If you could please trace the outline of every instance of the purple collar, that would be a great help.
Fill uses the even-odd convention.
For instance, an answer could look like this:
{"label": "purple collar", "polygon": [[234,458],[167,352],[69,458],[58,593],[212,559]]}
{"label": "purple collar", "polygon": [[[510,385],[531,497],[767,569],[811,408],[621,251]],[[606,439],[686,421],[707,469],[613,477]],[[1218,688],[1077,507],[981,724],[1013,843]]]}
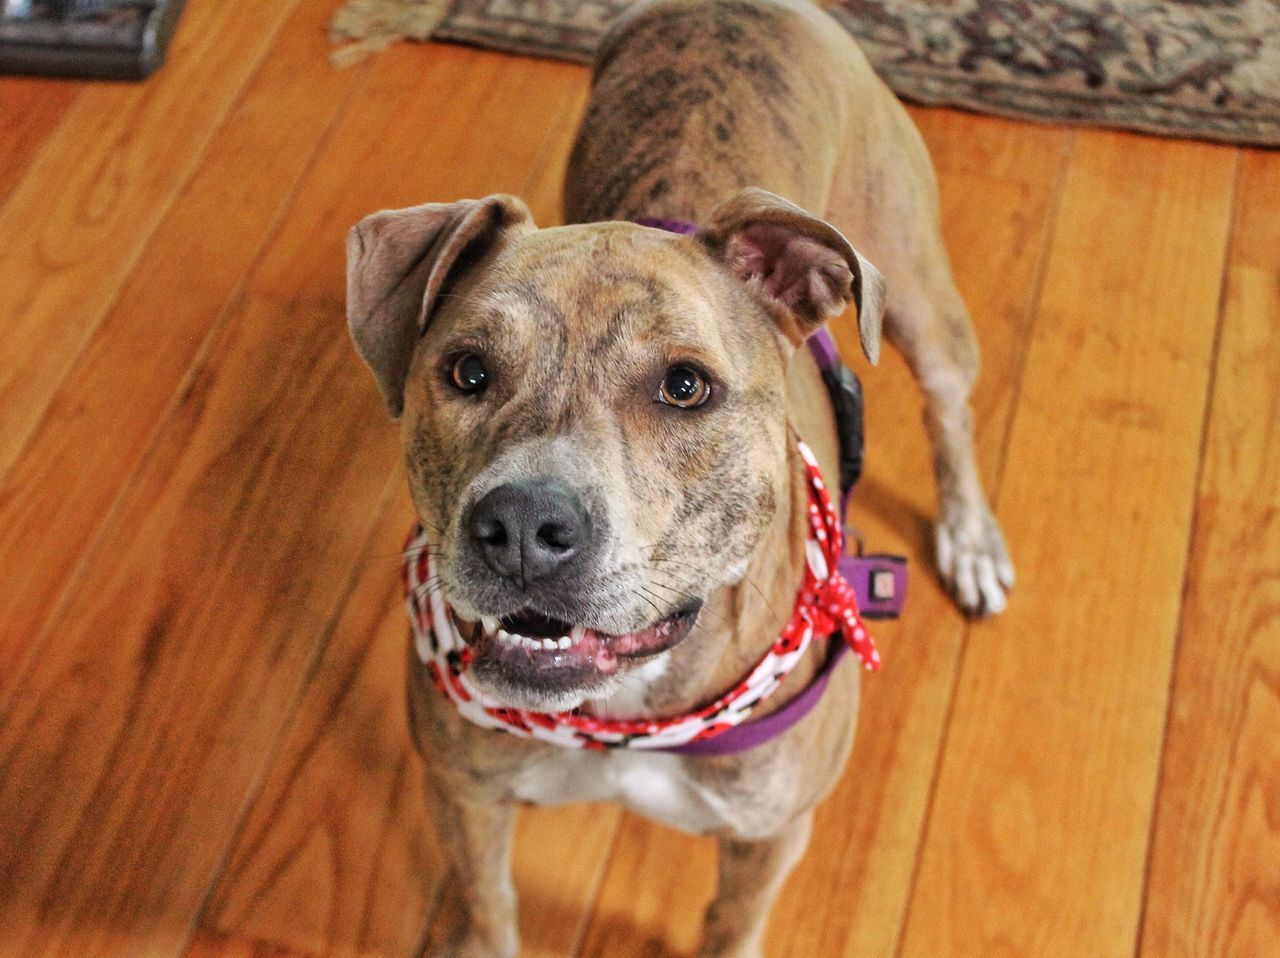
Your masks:
{"label": "purple collar", "polygon": [[653,228],[669,232],[685,235],[692,235],[698,231],[698,226],[692,222],[669,218],[643,218],[635,221],[637,225]]}
{"label": "purple collar", "polygon": [[[706,756],[734,754],[759,746],[793,727],[814,708],[824,693],[836,667],[849,651],[849,645],[837,634],[831,642],[831,652],[812,682],[798,695],[776,711],[762,718],[746,722],[716,736],[663,750],[676,754]],[[840,572],[854,589],[861,614],[866,618],[894,618],[901,613],[906,597],[906,561],[903,557],[875,554],[847,556],[840,560]],[[807,339],[808,346],[827,384],[833,404],[838,407],[842,401],[835,391],[840,388],[842,367],[833,338],[823,327]],[[639,225],[684,235],[696,234],[698,226],[688,221],[666,218],[644,218],[634,221]],[[842,461],[847,453],[856,452],[856,462],[861,460],[861,451],[844,448],[851,441],[861,443],[860,424],[854,439],[841,430]],[[852,480],[841,488],[841,517],[845,515],[853,485]],[[846,525],[846,542],[851,539]]]}

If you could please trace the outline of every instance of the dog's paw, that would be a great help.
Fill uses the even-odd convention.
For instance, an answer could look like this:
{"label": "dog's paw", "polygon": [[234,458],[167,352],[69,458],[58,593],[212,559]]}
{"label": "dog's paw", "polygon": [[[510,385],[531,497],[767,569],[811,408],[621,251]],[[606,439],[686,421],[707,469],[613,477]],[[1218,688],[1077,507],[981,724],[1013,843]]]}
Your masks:
{"label": "dog's paw", "polygon": [[998,614],[1005,609],[1007,592],[1014,584],[1015,574],[998,522],[983,503],[980,507],[956,507],[946,510],[936,530],[936,556],[941,578],[960,608],[969,615]]}

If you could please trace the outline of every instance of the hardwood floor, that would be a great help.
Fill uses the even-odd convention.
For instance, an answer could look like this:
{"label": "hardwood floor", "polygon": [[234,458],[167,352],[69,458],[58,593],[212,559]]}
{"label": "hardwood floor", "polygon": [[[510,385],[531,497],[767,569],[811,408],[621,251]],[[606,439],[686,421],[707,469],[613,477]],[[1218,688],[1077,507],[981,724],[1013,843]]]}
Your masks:
{"label": "hardwood floor", "polygon": [[[346,71],[331,68],[323,30],[333,0],[256,5],[190,0],[169,65],[144,86],[0,79],[0,547],[0,956],[413,955],[438,936],[451,901],[419,791],[422,766],[408,746],[402,698],[406,627],[398,600],[397,553],[411,514],[400,481],[396,436],[345,334],[342,234],[371,209],[503,191],[524,195],[543,224],[558,216],[559,178],[587,89],[586,69],[441,45],[397,46]],[[772,956],[1271,956],[1280,944],[1280,153],[1025,124],[940,110],[912,109],[939,167],[946,237],[984,347],[984,370],[975,401],[981,463],[1020,569],[1019,585],[1000,619],[966,623],[929,574],[928,520],[935,510],[918,393],[896,353],[869,372],[869,467],[853,509],[871,544],[910,555],[914,574],[907,616],[877,628],[887,668],[866,682],[856,752],[772,918],[767,952]],[[526,956],[689,955],[714,876],[712,846],[603,806],[525,812],[515,862]],[[858,355],[852,330],[839,331],[846,356]]]}

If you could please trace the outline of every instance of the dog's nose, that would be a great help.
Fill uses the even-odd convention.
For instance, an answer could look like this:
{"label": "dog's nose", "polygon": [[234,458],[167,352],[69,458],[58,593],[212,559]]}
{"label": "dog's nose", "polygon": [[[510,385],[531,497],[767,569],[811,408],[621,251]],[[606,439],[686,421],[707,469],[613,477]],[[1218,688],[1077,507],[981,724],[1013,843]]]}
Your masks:
{"label": "dog's nose", "polygon": [[500,485],[489,492],[473,506],[469,525],[470,533],[485,562],[498,574],[522,586],[553,575],[584,549],[590,534],[590,519],[579,498],[571,491],[555,481],[537,480]]}

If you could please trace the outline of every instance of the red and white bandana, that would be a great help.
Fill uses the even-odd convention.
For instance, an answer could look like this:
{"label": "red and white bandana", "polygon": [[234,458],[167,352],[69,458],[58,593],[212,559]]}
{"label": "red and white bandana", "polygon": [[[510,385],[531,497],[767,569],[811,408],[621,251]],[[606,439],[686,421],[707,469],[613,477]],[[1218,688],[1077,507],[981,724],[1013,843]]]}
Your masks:
{"label": "red and white bandana", "polygon": [[757,706],[779,687],[815,638],[840,634],[869,670],[879,669],[881,659],[859,615],[854,590],[837,570],[843,550],[843,527],[810,449],[802,442],[797,443],[808,473],[810,534],[806,544],[807,564],[793,615],[772,647],[742,681],[711,703],[691,713],[668,718],[633,720],[604,719],[572,712],[544,713],[507,707],[476,686],[468,674],[473,652],[458,632],[435,577],[426,534],[421,525],[414,527],[406,544],[403,578],[412,636],[417,654],[439,689],[452,700],[463,716],[475,724],[567,747],[598,748],[668,749],[719,735],[747,720]]}

